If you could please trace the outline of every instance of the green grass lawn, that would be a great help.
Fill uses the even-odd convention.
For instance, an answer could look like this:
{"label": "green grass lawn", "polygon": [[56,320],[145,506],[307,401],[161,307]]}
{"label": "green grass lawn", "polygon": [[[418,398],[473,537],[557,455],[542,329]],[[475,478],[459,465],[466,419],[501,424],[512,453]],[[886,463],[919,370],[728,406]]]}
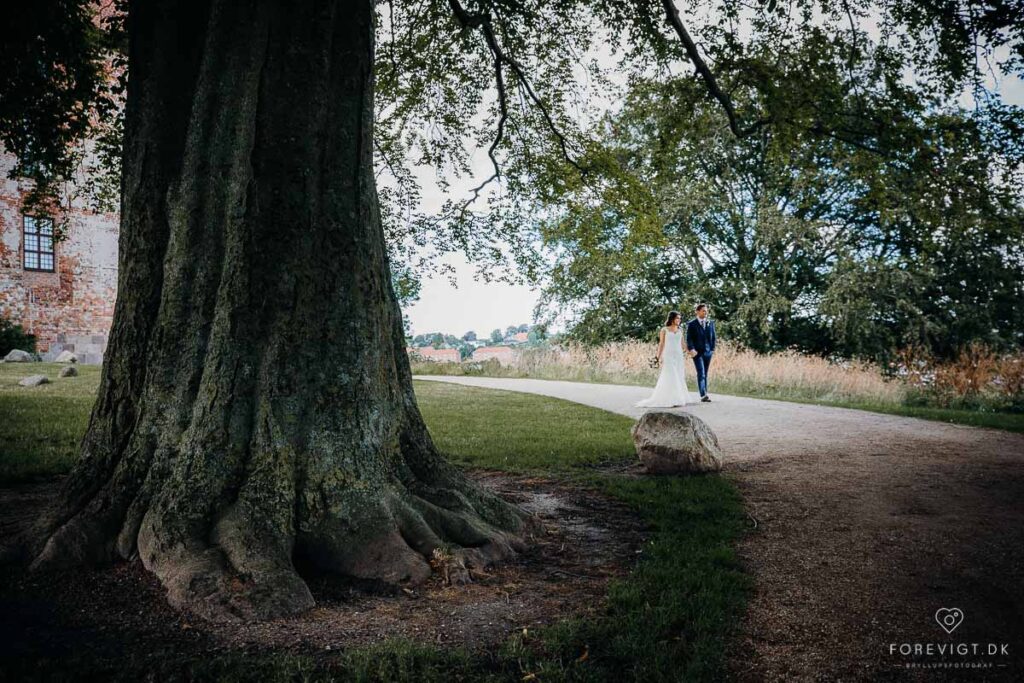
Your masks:
{"label": "green grass lawn", "polygon": [[[0,363],[0,483],[17,481],[63,473],[69,469],[86,428],[98,387],[100,367],[96,366],[76,366],[80,376],[60,379],[57,375],[65,365],[53,363]],[[20,387],[17,382],[28,375],[45,374],[52,383],[35,387]]]}
{"label": "green grass lawn", "polygon": [[[127,680],[142,672],[160,679],[226,681],[358,680],[371,681],[520,681],[532,674],[540,681],[713,680],[722,679],[727,638],[737,622],[750,589],[749,577],[741,571],[732,547],[744,530],[745,519],[738,493],[724,476],[631,479],[600,473],[588,465],[633,459],[629,418],[551,398],[430,382],[415,382],[417,396],[428,427],[442,453],[463,466],[533,473],[568,478],[597,488],[630,504],[650,524],[650,540],[632,575],[610,585],[606,610],[597,618],[568,620],[526,635],[516,634],[494,653],[478,654],[397,640],[345,651],[328,661],[278,653],[242,653],[185,661],[179,659],[141,662],[120,662],[101,673]],[[98,369],[85,367],[77,379],[56,379],[60,366],[47,364],[0,366],[0,476],[6,484],[68,470],[85,426],[98,381]],[[85,652],[74,661],[39,664],[58,673],[97,671]],[[49,375],[54,384],[36,388],[16,387],[17,378],[39,372]]]}
{"label": "green grass lawn", "polygon": [[631,419],[578,404],[521,393],[501,391],[438,382],[416,381],[415,385],[420,409],[438,448],[451,460],[460,464],[518,472],[535,471],[562,472],[578,466],[632,458],[635,453],[629,429],[633,423]]}

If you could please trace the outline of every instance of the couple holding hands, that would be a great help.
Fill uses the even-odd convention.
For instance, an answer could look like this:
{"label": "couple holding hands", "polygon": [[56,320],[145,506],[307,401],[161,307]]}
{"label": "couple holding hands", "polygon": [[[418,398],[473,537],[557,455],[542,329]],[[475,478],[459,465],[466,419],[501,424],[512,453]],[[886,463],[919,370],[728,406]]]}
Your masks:
{"label": "couple holding hands", "polygon": [[705,303],[695,305],[695,318],[686,323],[684,335],[681,314],[677,311],[670,311],[665,326],[659,331],[659,342],[655,364],[662,368],[652,395],[634,405],[640,407],[673,407],[692,403],[687,387],[684,374],[685,356],[689,355],[693,360],[701,402],[711,402],[707,392],[707,375],[716,341],[714,323],[708,316],[708,308]]}

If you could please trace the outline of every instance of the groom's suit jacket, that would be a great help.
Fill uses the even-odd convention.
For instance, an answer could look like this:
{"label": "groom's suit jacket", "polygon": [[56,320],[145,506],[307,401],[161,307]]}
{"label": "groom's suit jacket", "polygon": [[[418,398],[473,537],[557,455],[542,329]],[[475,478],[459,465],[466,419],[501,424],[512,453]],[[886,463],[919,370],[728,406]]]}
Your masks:
{"label": "groom's suit jacket", "polygon": [[702,354],[711,353],[715,350],[716,337],[713,320],[708,319],[706,330],[701,324],[699,319],[695,318],[687,323],[686,340],[688,350],[695,350]]}

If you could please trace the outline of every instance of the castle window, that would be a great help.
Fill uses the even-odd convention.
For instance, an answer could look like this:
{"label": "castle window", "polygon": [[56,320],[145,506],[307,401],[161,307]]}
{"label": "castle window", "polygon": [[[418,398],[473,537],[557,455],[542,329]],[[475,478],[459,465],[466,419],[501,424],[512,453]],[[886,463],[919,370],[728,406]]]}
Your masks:
{"label": "castle window", "polygon": [[24,270],[55,272],[55,255],[53,239],[53,220],[45,217],[27,216],[23,217],[23,235],[24,241],[23,258]]}

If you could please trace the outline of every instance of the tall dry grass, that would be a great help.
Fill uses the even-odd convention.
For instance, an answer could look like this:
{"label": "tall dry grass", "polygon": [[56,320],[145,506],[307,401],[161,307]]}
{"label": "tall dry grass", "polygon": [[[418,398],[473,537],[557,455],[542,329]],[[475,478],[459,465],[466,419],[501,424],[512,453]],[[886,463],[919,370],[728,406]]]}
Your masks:
{"label": "tall dry grass", "polygon": [[1024,353],[1002,354],[979,344],[973,344],[961,350],[956,358],[951,361],[939,362],[921,348],[908,348],[901,351],[893,365],[894,372],[908,388],[907,402],[913,405],[926,405],[950,408],[1012,412],[1024,412]]}
{"label": "tall dry grass", "polygon": [[[730,343],[718,343],[709,375],[709,393],[734,393],[771,397],[829,401],[897,405],[904,402],[907,386],[903,381],[886,379],[877,366],[853,361],[835,362],[793,351],[765,354],[758,354]],[[414,372],[421,374],[454,374],[541,378],[592,382],[653,385],[659,372],[648,365],[656,350],[655,344],[633,341],[591,346],[570,343],[559,347],[519,349],[510,363],[502,364],[496,361],[452,363],[415,363]],[[696,389],[695,375],[688,371],[687,382],[692,391]]]}

